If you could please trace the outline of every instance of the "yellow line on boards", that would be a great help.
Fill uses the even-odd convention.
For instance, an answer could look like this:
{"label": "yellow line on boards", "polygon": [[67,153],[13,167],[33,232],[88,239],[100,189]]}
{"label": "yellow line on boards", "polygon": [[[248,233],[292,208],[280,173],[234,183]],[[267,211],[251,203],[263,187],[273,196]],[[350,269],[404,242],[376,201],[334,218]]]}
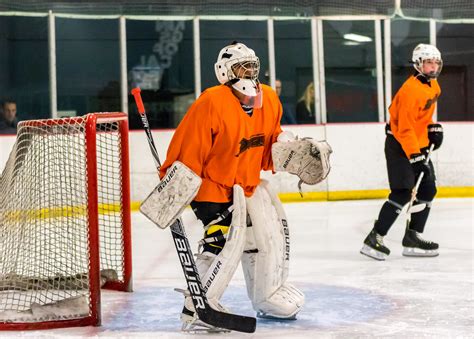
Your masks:
{"label": "yellow line on boards", "polygon": [[[279,193],[280,200],[285,203],[302,202],[325,201],[354,200],[377,199],[383,199],[387,198],[390,191],[387,189],[381,189],[379,190],[361,190],[341,191],[319,192],[304,192],[302,197],[298,192],[284,193]],[[474,198],[474,187],[470,186],[465,187],[438,187],[436,198]],[[132,202],[131,207],[131,211],[139,211],[140,202]]]}
{"label": "yellow line on boards", "polygon": [[[47,208],[35,209],[13,210],[3,211],[2,215],[5,222],[13,223],[18,222],[22,222],[30,220],[41,219],[61,218],[68,217],[86,217],[88,213],[87,205],[72,205],[70,206],[62,206]],[[98,205],[98,211],[99,215],[105,215],[117,213],[121,212],[121,207],[120,203],[108,203],[106,204],[102,203]]]}

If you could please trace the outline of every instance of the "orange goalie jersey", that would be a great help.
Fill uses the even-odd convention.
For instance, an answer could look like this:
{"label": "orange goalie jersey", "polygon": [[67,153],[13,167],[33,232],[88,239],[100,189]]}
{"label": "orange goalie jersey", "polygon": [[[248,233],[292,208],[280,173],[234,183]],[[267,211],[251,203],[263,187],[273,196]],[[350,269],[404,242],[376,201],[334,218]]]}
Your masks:
{"label": "orange goalie jersey", "polygon": [[390,128],[395,138],[401,145],[408,158],[413,154],[420,153],[422,148],[428,147],[429,143],[427,131],[427,126],[433,123],[432,118],[438,97],[440,96],[441,91],[437,80],[433,79],[429,82],[423,81],[412,75],[402,86],[395,96],[389,109],[390,115]]}
{"label": "orange goalie jersey", "polygon": [[192,105],[177,128],[174,134],[167,152],[167,158],[160,171],[160,176],[163,177],[167,169],[174,161],[179,160],[191,169],[204,180],[195,199],[196,201],[225,202],[231,201],[232,189],[234,184],[240,185],[244,190],[246,196],[251,196],[260,182],[260,170],[273,170],[273,164],[271,156],[271,147],[281,132],[280,121],[282,113],[281,104],[275,92],[268,86],[262,84],[263,98],[262,108],[254,108],[252,116],[244,112],[239,101],[228,86],[222,85],[207,89]]}

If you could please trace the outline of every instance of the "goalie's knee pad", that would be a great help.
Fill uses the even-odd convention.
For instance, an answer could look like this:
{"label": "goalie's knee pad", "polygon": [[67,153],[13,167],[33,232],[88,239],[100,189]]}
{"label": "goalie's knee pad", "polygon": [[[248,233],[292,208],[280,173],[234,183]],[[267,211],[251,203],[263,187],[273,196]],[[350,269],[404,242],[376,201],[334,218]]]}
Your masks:
{"label": "goalie's knee pad", "polygon": [[285,319],[292,319],[301,309],[304,303],[304,296],[301,291],[286,282],[288,276],[289,262],[289,231],[283,207],[276,194],[272,192],[267,181],[263,180],[257,188],[253,196],[247,199],[247,210],[253,226],[247,229],[247,241],[244,253],[242,257],[242,265],[247,286],[248,295],[255,310],[260,314],[267,316]]}
{"label": "goalie's knee pad", "polygon": [[226,235],[228,232],[230,226],[222,225],[212,225],[206,230],[204,238],[200,242],[200,244],[203,248],[203,252],[214,253],[212,254],[218,255],[222,250],[226,242]]}

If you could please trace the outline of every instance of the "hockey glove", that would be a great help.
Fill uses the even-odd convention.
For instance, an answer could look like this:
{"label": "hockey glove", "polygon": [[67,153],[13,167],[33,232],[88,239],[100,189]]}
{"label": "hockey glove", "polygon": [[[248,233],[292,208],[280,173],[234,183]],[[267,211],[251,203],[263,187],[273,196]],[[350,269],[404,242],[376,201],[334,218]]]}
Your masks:
{"label": "hockey glove", "polygon": [[431,169],[428,163],[426,163],[426,156],[420,153],[416,153],[411,155],[409,161],[411,165],[414,172],[416,178],[418,178],[423,171],[425,178],[427,178],[431,177]]}
{"label": "hockey glove", "polygon": [[296,139],[292,140],[284,135],[278,138],[279,141],[272,145],[272,157],[275,171],[284,171],[296,175],[300,178],[300,184],[303,183],[310,185],[314,185],[324,180],[330,172],[330,155],[332,152],[330,145],[325,141],[317,141],[311,138]]}
{"label": "hockey glove", "polygon": [[428,125],[428,136],[430,143],[430,144],[434,144],[434,150],[436,150],[441,146],[443,139],[443,129],[442,125],[437,123],[438,124],[432,124]]}

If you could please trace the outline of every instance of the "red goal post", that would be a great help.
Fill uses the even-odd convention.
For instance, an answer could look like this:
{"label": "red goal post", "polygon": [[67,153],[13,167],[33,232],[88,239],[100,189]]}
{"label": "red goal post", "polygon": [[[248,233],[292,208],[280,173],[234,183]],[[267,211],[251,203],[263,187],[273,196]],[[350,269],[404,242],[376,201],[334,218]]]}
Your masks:
{"label": "red goal post", "polygon": [[17,139],[0,178],[0,330],[22,330],[94,325],[101,325],[101,287],[121,291],[132,291],[132,271],[128,126],[128,116],[124,113],[92,113],[80,117],[23,121],[18,124]]}

